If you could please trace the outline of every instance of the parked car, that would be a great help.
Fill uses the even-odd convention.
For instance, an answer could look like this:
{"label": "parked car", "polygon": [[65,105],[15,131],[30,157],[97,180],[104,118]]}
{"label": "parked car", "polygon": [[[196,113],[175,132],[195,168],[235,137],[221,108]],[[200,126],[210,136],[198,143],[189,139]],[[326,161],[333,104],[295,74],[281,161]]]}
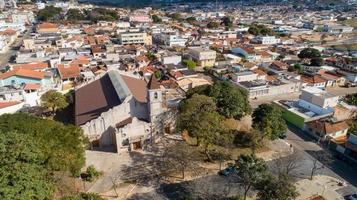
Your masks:
{"label": "parked car", "polygon": [[348,197],[348,200],[357,200],[357,193],[353,194]]}
{"label": "parked car", "polygon": [[218,174],[221,176],[228,176],[233,173],[237,171],[237,168],[235,166],[231,166],[229,167],[228,167],[224,169],[219,171]]}

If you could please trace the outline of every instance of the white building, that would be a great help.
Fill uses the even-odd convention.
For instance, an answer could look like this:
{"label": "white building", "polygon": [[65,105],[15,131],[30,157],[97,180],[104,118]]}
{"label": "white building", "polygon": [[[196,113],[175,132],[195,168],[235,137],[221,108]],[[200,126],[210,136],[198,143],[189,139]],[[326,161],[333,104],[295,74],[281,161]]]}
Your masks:
{"label": "white building", "polygon": [[148,33],[142,32],[126,32],[124,33],[120,33],[120,41],[122,45],[133,44],[140,44],[151,45],[152,43],[152,39],[151,35],[146,34]]}
{"label": "white building", "polygon": [[186,45],[187,39],[182,38],[180,35],[176,34],[160,34],[160,39],[163,44],[171,47],[174,46],[180,46],[185,47]]}
{"label": "white building", "polygon": [[265,80],[266,78],[266,76],[264,75],[260,75],[257,73],[252,72],[254,71],[244,71],[242,72],[234,73],[232,76],[232,80],[235,82],[243,82],[259,80]]}
{"label": "white building", "polygon": [[329,93],[324,90],[316,88],[310,88],[306,89],[303,89],[301,94],[299,98],[298,105],[301,107],[311,111],[319,115],[329,114],[334,112],[334,107],[337,106],[338,102],[339,96],[336,96]]}
{"label": "white building", "polygon": [[276,36],[260,36],[253,38],[253,40],[252,41],[256,43],[267,45],[277,44],[280,43],[280,39],[275,37]]}

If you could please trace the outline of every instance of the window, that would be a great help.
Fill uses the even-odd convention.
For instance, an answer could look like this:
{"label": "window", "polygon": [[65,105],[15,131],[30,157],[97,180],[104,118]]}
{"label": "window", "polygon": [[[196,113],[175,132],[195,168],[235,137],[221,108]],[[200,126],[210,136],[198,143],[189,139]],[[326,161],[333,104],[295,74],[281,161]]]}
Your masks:
{"label": "window", "polygon": [[156,91],[154,94],[154,98],[157,99],[158,97],[158,93]]}

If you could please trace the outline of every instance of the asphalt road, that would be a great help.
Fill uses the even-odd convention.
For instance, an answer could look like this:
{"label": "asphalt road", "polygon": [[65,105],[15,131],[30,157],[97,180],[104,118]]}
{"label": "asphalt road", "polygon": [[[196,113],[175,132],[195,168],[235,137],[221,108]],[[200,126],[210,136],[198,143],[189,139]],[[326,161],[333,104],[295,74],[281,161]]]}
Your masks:
{"label": "asphalt road", "polygon": [[333,152],[322,146],[317,144],[317,141],[313,139],[301,131],[293,127],[289,127],[286,140],[289,143],[293,146],[295,154],[299,154],[299,168],[295,170],[295,174],[294,175],[298,178],[305,178],[309,177],[315,160],[319,160],[318,165],[320,166],[324,166],[324,168],[316,172],[315,175],[319,174],[334,177],[340,180],[347,182],[347,187],[342,187],[338,191],[341,195],[346,196],[357,192],[357,169],[355,169],[350,166],[343,161],[336,159]]}
{"label": "asphalt road", "polygon": [[0,54],[0,70],[4,69],[10,61],[11,57],[15,56],[17,52],[20,48],[23,43],[23,38],[27,37],[31,34],[32,28],[33,27],[28,27],[26,33],[21,36],[23,37],[20,37],[16,38],[15,42],[10,46],[9,50],[4,53]]}

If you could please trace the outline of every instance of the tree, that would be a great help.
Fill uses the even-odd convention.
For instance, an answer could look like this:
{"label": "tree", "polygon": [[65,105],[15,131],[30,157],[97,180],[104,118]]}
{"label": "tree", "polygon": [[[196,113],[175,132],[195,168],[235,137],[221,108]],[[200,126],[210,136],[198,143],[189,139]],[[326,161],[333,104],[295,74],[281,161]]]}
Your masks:
{"label": "tree", "polygon": [[233,25],[233,23],[229,17],[226,16],[221,19],[222,23],[225,27],[231,28]]}
{"label": "tree", "polygon": [[313,66],[322,66],[324,62],[322,58],[320,57],[315,57],[310,60],[310,65]]}
{"label": "tree", "polygon": [[267,169],[267,167],[264,160],[258,158],[253,154],[249,155],[242,155],[236,162],[237,169],[237,173],[235,177],[242,184],[244,191],[244,200],[246,200],[248,193],[252,187],[261,181],[266,173]]}
{"label": "tree", "polygon": [[84,20],[85,18],[84,14],[78,9],[69,9],[66,14],[67,21],[68,20],[74,22],[81,20]]}
{"label": "tree", "polygon": [[249,26],[248,32],[253,35],[257,36],[258,35],[274,35],[275,33],[269,28],[261,24],[258,24],[254,23]]}
{"label": "tree", "polygon": [[162,73],[159,69],[158,71],[155,71],[154,74],[156,78],[160,80],[162,77]]}
{"label": "tree", "polygon": [[162,23],[162,19],[158,16],[156,15],[152,15],[152,19],[154,23]]}
{"label": "tree", "polygon": [[207,28],[212,29],[217,29],[219,27],[219,23],[215,22],[210,22],[207,24]]}
{"label": "tree", "polygon": [[41,102],[43,106],[50,109],[54,112],[56,112],[58,108],[59,109],[62,109],[68,106],[65,96],[58,92],[54,90],[50,90],[42,95],[41,98]]}
{"label": "tree", "polygon": [[1,130],[0,135],[0,178],[1,176],[0,185],[0,199],[37,199],[41,200],[50,199],[54,191],[54,182],[49,178],[50,176],[46,168],[43,167],[46,158],[41,150],[37,140],[35,140],[29,135],[14,131],[7,131]]}
{"label": "tree", "polygon": [[294,153],[284,157],[281,157],[281,155],[277,154],[274,163],[273,167],[275,171],[278,175],[284,175],[291,176],[294,171],[298,168],[300,167],[300,165],[299,161],[301,160],[301,155],[296,152],[294,152]]}
{"label": "tree", "polygon": [[188,69],[193,70],[194,70],[197,64],[195,64],[197,63],[192,60],[184,60],[182,61],[184,65],[188,67]]}
{"label": "tree", "polygon": [[178,21],[182,19],[180,18],[182,18],[180,13],[172,13],[174,14],[170,14],[169,17],[171,17],[173,19]]}
{"label": "tree", "polygon": [[268,173],[264,178],[255,185],[255,187],[258,191],[257,196],[257,200],[291,200],[295,199],[298,195],[296,188],[293,183],[287,175],[280,175],[278,178]]}
{"label": "tree", "polygon": [[37,19],[40,21],[55,21],[59,20],[60,16],[60,14],[62,11],[62,9],[57,7],[51,6],[46,6],[45,8],[38,11],[37,15]]}
{"label": "tree", "polygon": [[254,111],[252,116],[253,118],[253,128],[258,130],[265,134],[265,138],[266,137],[272,140],[279,138],[284,136],[287,129],[287,125],[282,116],[282,112],[281,111],[277,106],[269,104],[260,104]]}
{"label": "tree", "polygon": [[351,135],[351,134],[357,136],[357,124],[355,123],[351,125],[348,130],[348,134]]}
{"label": "tree", "polygon": [[194,17],[189,17],[185,19],[187,20],[186,21],[191,24],[197,21],[198,20]]}
{"label": "tree", "polygon": [[320,52],[316,49],[312,48],[306,48],[301,51],[300,52],[298,55],[299,58],[302,59],[308,59],[317,58],[321,57],[321,56]]}
{"label": "tree", "polygon": [[96,179],[101,175],[101,172],[98,172],[95,167],[91,165],[92,166],[87,167],[86,171],[85,180],[89,182],[92,182]]}
{"label": "tree", "polygon": [[346,102],[351,105],[357,106],[357,93],[349,95],[348,94],[345,98]]}
{"label": "tree", "polygon": [[194,94],[192,97],[181,102],[179,106],[179,113],[177,121],[177,127],[180,132],[186,130],[190,136],[197,139],[197,145],[202,147],[206,156],[207,156],[207,160],[211,161],[210,150],[211,146],[216,143],[226,139],[230,134],[226,134],[222,116],[219,115],[216,111],[216,107],[215,103],[212,98],[208,97],[204,95]]}
{"label": "tree", "polygon": [[218,112],[222,115],[228,118],[232,118],[239,119],[244,116],[251,113],[251,108],[249,103],[247,94],[230,83],[226,81],[221,81],[223,82],[216,82],[208,91],[208,96],[213,97],[215,100]]}
{"label": "tree", "polygon": [[21,113],[15,114],[7,114],[0,116],[0,133],[15,131],[24,137],[29,137],[33,141],[37,141],[36,145],[40,150],[42,154],[41,167],[51,171],[70,171],[73,175],[82,168],[85,162],[84,151],[88,140],[84,137],[83,132],[80,128],[70,125],[66,126],[58,122],[53,121],[36,117]]}

